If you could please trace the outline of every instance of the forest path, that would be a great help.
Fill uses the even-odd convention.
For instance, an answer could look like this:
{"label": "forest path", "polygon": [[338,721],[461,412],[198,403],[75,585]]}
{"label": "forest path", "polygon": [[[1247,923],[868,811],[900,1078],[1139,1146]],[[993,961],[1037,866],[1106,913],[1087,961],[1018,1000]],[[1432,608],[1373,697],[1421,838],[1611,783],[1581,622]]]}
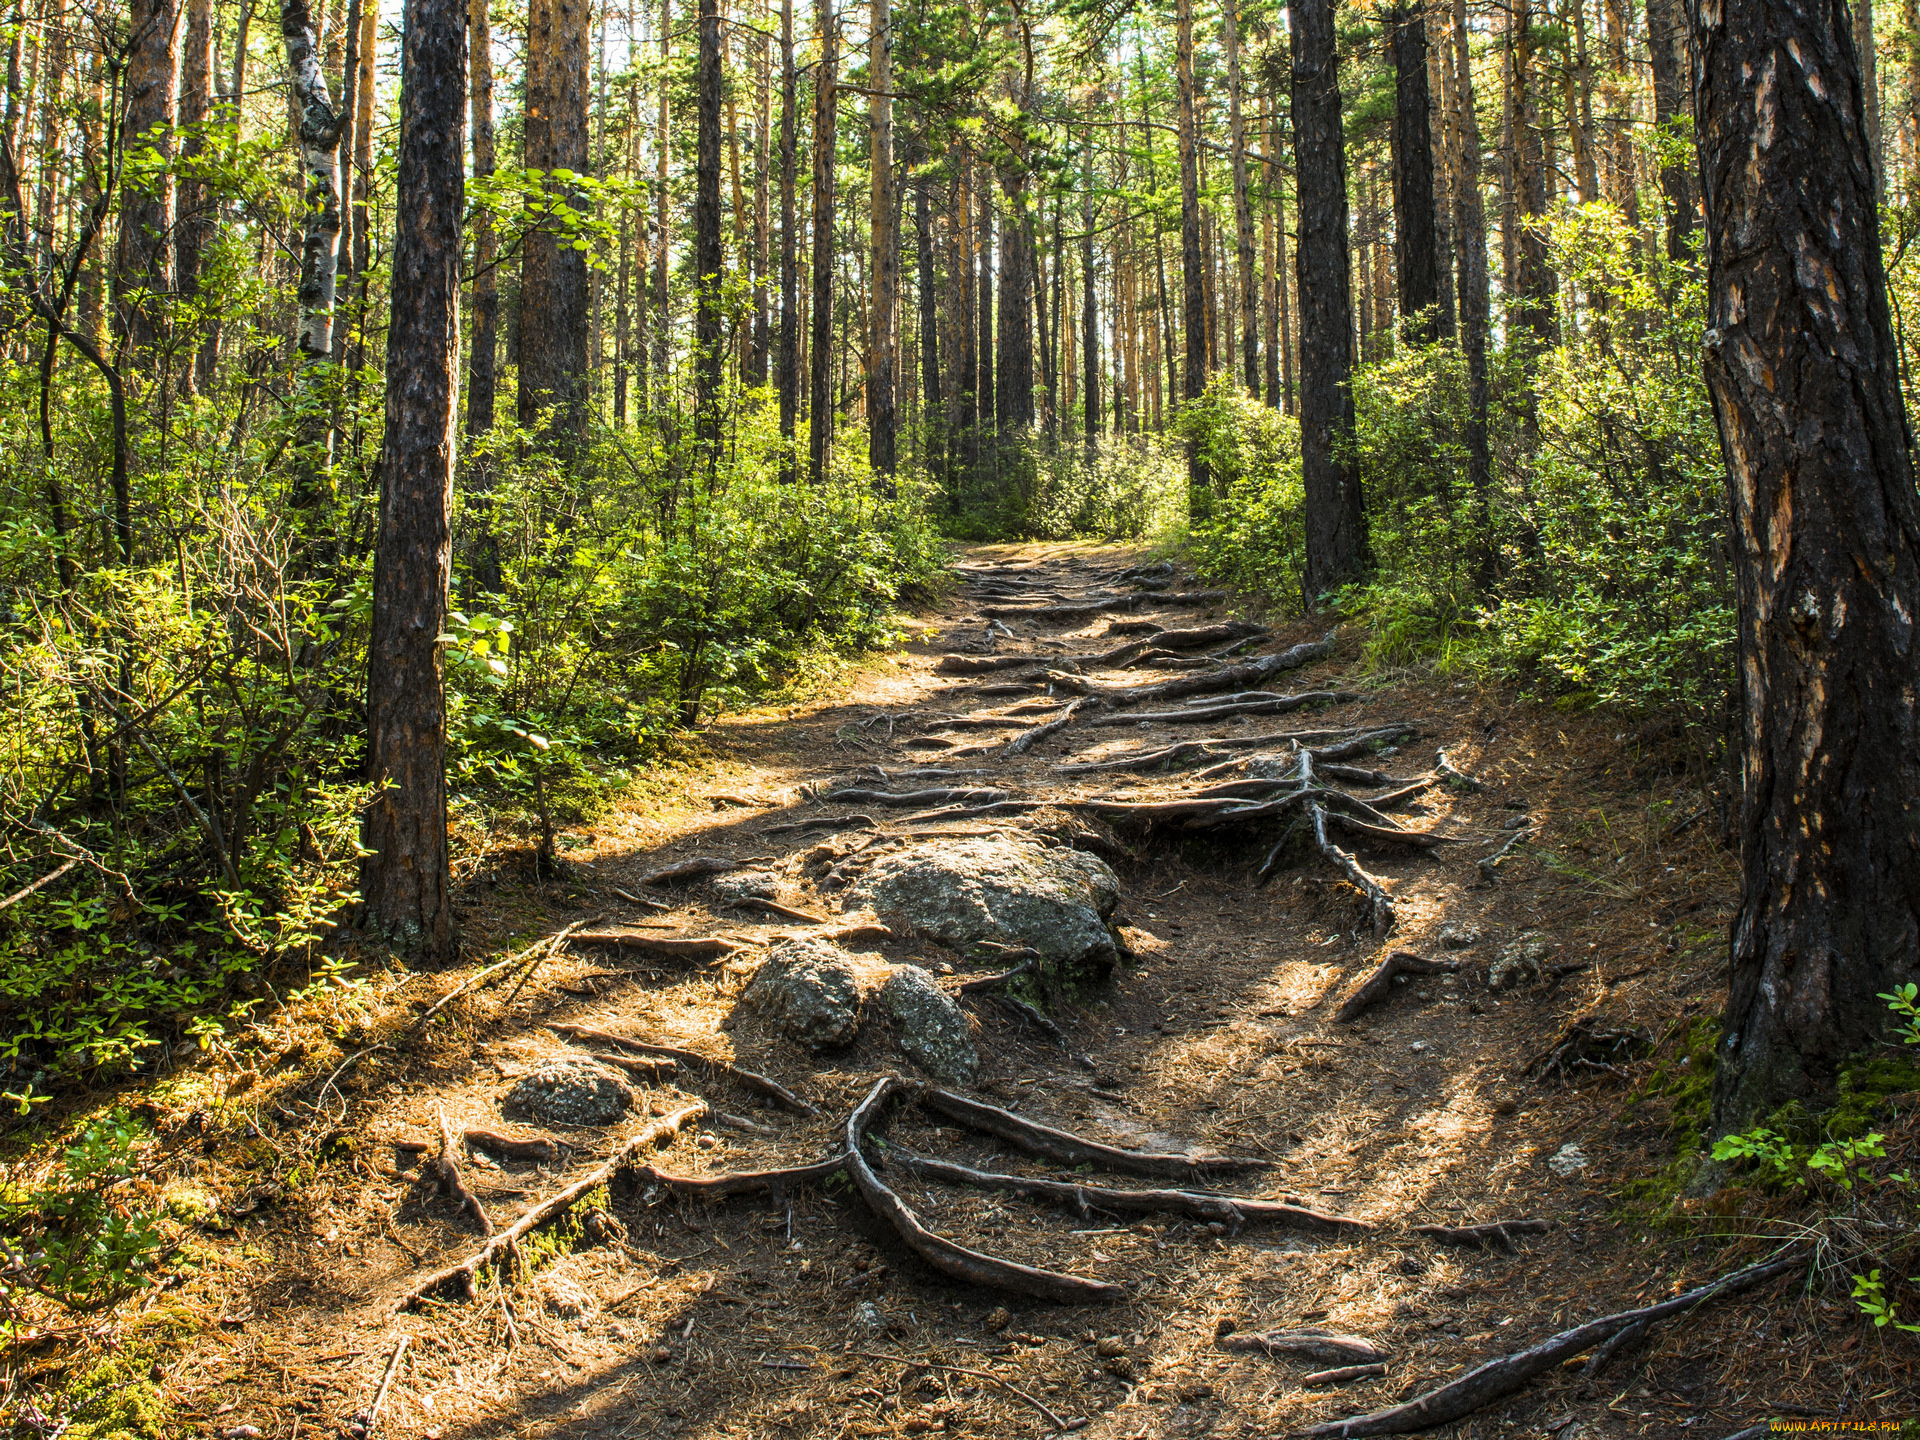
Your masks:
{"label": "forest path", "polygon": [[[427,1143],[438,1125],[500,1127],[498,1099],[516,1075],[589,1048],[550,1028],[565,1023],[695,1050],[772,1077],[820,1109],[812,1119],[763,1108],[719,1072],[683,1065],[622,1130],[566,1133],[579,1151],[552,1165],[478,1154],[465,1176],[500,1224],[609,1156],[620,1136],[698,1096],[748,1122],[683,1134],[652,1163],[679,1172],[745,1171],[813,1162],[843,1146],[845,1117],[881,1075],[913,1071],[878,1024],[844,1050],[809,1054],[736,1007],[758,944],[824,928],[733,908],[701,881],[643,885],[642,877],[697,855],[752,862],[780,878],[779,904],[842,924],[825,862],[931,835],[1042,833],[1107,855],[1123,886],[1118,923],[1133,952],[1104,984],[1055,998],[1059,1043],[987,992],[961,997],[977,1024],[981,1099],[1115,1145],[1256,1155],[1273,1168],[1215,1183],[1369,1221],[1372,1231],[1329,1236],[1255,1223],[1232,1234],[1193,1216],[1086,1214],[885,1172],[928,1227],[985,1253],[1125,1286],[1119,1303],[1070,1306],[963,1284],[931,1270],[839,1180],[706,1204],[646,1183],[612,1197],[623,1238],[598,1221],[539,1246],[533,1275],[395,1315],[394,1301],[480,1243],[469,1219],[420,1180],[414,1152],[370,1147],[366,1174],[328,1173],[252,1237],[273,1253],[257,1276],[247,1357],[205,1353],[180,1371],[199,1413],[271,1433],[368,1408],[400,1336],[412,1340],[379,1424],[382,1437],[1045,1434],[1038,1403],[1098,1440],[1205,1434],[1273,1435],[1392,1404],[1484,1359],[1724,1268],[1619,1219],[1623,1184],[1666,1163],[1665,1102],[1625,1113],[1626,1085],[1602,1067],[1531,1079],[1527,1068],[1578,1020],[1648,1035],[1667,1064],[1712,993],[1732,872],[1701,824],[1670,834],[1679,787],[1659,746],[1460,683],[1369,669],[1348,638],[1259,688],[1337,695],[1284,714],[1246,710],[1197,724],[1147,718],[1194,697],[1088,705],[1021,754],[1008,742],[1062,715],[1060,690],[1195,680],[1320,639],[1325,625],[1299,623],[1198,650],[1112,654],[1135,638],[1229,623],[1246,607],[1107,549],[1033,546],[978,549],[905,651],[860,672],[834,698],[729,720],[710,732],[713,759],[581,835],[571,918],[651,937],[719,941],[713,962],[567,947],[518,984],[462,999],[445,1042],[363,1077],[348,1099],[359,1134]],[[1784,1371],[1744,1339],[1752,1297],[1665,1328],[1596,1383],[1561,1369],[1458,1425],[1454,1436],[1723,1434],[1742,1428]],[[1432,849],[1329,828],[1392,898],[1393,929],[1377,938],[1360,892],[1310,848],[1255,883],[1279,823],[1187,831],[1123,807],[1299,769],[1294,736],[1311,749],[1399,725],[1413,735],[1331,763],[1428,776],[1439,750],[1484,788],[1430,784],[1400,797],[1385,824],[1456,838]],[[1301,1326],[1356,1334],[1389,1352],[1384,1373],[1331,1385],[1306,1380],[1329,1362],[1223,1349],[1225,1334]],[[885,1125],[898,1143],[977,1167],[1061,1174],[909,1107]],[[1361,980],[1396,949],[1463,962],[1458,974],[1415,977],[1346,1024],[1334,1015]],[[1412,1225],[1546,1220],[1511,1253],[1440,1246]],[[829,790],[851,784],[873,790],[991,786],[1009,800],[835,805]],[[899,933],[852,947],[962,976],[969,959]],[[494,912],[544,892],[499,872],[467,892]],[[1194,740],[1172,769],[1071,770]],[[1537,971],[1495,994],[1484,975],[1503,950]],[[1349,773],[1335,787],[1376,797],[1405,787]],[[1199,778],[1195,772],[1263,753],[1276,761]],[[1490,881],[1476,862],[1525,835]],[[989,658],[1014,662],[998,673],[950,674]]]}

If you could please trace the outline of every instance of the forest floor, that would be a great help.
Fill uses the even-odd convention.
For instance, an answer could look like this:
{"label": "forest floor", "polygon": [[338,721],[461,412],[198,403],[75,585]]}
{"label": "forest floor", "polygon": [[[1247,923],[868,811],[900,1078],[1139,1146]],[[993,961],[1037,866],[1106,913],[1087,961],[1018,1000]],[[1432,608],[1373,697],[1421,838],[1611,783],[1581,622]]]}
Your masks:
{"label": "forest floor", "polygon": [[[707,965],[575,947],[458,998],[415,1040],[405,1027],[482,963],[426,975],[390,970],[331,1004],[335,1038],[289,1018],[257,1052],[217,1051],[150,1092],[159,1125],[203,1132],[165,1180],[173,1198],[201,1196],[194,1269],[151,1300],[125,1343],[161,1388],[167,1434],[334,1436],[369,1414],[391,1366],[380,1437],[1040,1435],[1056,1416],[1088,1438],[1279,1434],[1386,1406],[1584,1319],[1646,1304],[1771,1253],[1764,1242],[1710,1241],[1647,1221],[1673,1157],[1672,1108],[1699,1099],[1682,1061],[1718,1009],[1736,870],[1681,742],[1432,674],[1368,668],[1356,633],[1286,680],[1354,696],[1307,711],[1203,725],[1070,725],[1024,755],[959,751],[1019,735],[1021,698],[977,690],[1004,677],[939,674],[941,654],[985,642],[988,576],[1063,596],[1097,592],[1136,557],[1111,547],[979,547],[965,556],[969,581],[921,616],[912,642],[858,671],[826,698],[715,724],[704,752],[569,838],[567,881],[533,879],[522,853],[477,853],[459,867],[468,955],[491,960],[573,922],[614,922],[665,936],[724,936],[746,946]],[[1429,851],[1346,840],[1392,895],[1398,924],[1376,939],[1354,888],[1310,849],[1256,886],[1265,832],[1083,829],[1119,874],[1130,958],[1053,1008],[1062,1044],[986,993],[964,996],[983,1058],[979,1098],[1116,1145],[1263,1156],[1273,1167],[1218,1183],[1370,1222],[1371,1231],[1331,1236],[1252,1223],[1236,1233],[1181,1215],[1077,1215],[995,1193],[891,1178],[928,1226],[977,1250],[1125,1285],[1119,1303],[1071,1306],[965,1285],[932,1270],[841,1182],[708,1202],[616,1183],[609,1207],[625,1230],[565,1223],[523,1246],[518,1273],[396,1313],[396,1300],[482,1243],[473,1221],[430,1183],[438,1125],[502,1128],[497,1100],[515,1075],[581,1047],[548,1027],[562,1021],[696,1050],[772,1076],[820,1108],[819,1120],[763,1109],[712,1071],[646,1090],[627,1130],[574,1132],[559,1163],[465,1159],[465,1178],[499,1224],[583,1174],[628,1134],[698,1096],[760,1128],[689,1127],[650,1163],[691,1174],[801,1165],[840,1150],[847,1115],[882,1074],[913,1071],[877,1025],[848,1050],[812,1055],[735,1012],[754,945],[810,927],[728,909],[699,883],[643,887],[639,877],[692,855],[760,858],[782,876],[786,906],[831,915],[840,897],[818,887],[819,861],[924,829],[1010,834],[1085,813],[1067,808],[917,822],[889,811],[873,829],[769,833],[770,826],[831,814],[802,788],[874,767],[950,765],[1025,799],[1161,798],[1199,786],[1192,771],[1061,773],[1054,768],[1189,739],[1376,729],[1406,721],[1418,736],[1366,764],[1418,775],[1441,751],[1484,790],[1436,785],[1413,796],[1401,823],[1459,839]],[[1454,1436],[1728,1436],[1770,1415],[1894,1420],[1914,1410],[1911,1344],[1873,1330],[1838,1293],[1789,1276],[1666,1322],[1592,1378],[1564,1364],[1443,1432]],[[1257,612],[1233,603],[1160,610],[1151,596],[1135,612],[1011,622],[997,654],[1105,651],[1139,618],[1179,627]],[[1223,1349],[1225,1335],[1299,1326],[1358,1334],[1389,1351],[1383,1375],[1307,1384],[1326,1362]],[[1581,1019],[1651,1040],[1623,1065],[1529,1078],[1529,1066]],[[894,1139],[971,1165],[1021,1166],[989,1141],[906,1108],[885,1124]],[[1334,1013],[1362,978],[1393,950],[1462,961],[1459,974],[1417,977],[1347,1024]],[[1507,1250],[1444,1247],[1411,1226],[1546,1220]],[[855,947],[963,975],[969,958],[898,935]],[[1531,948],[1543,978],[1495,993],[1484,968],[1514,942]],[[1283,624],[1255,650],[1276,653],[1325,629]],[[1139,669],[1087,677],[1136,685],[1196,672]],[[343,1058],[384,1035],[390,1043],[321,1085]],[[1476,863],[1526,832],[1489,881]],[[948,728],[957,715],[1004,718],[1007,727]],[[1468,948],[1443,948],[1442,930],[1479,932]]]}

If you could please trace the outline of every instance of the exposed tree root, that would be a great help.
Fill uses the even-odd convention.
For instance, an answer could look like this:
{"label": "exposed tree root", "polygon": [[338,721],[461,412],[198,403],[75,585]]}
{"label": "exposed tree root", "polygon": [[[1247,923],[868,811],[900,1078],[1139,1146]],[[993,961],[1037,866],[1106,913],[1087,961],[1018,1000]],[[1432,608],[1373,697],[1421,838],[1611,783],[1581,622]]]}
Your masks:
{"label": "exposed tree root", "polygon": [[550,1137],[538,1137],[531,1139],[520,1139],[489,1130],[469,1129],[463,1133],[463,1140],[468,1149],[479,1149],[506,1159],[532,1161],[538,1163],[554,1163],[562,1159],[571,1147]]}
{"label": "exposed tree root", "polygon": [[1370,1339],[1358,1336],[1314,1328],[1230,1334],[1216,1342],[1220,1349],[1238,1352],[1295,1355],[1327,1363],[1371,1363],[1385,1360],[1391,1352]]}
{"label": "exposed tree root", "polygon": [[1227,602],[1232,598],[1230,592],[1223,590],[1132,595],[1032,606],[982,606],[980,613],[989,618],[1029,618],[1039,620],[1064,620],[1082,618],[1106,612],[1127,612],[1145,608],[1180,607],[1199,607]]}
{"label": "exposed tree root", "polygon": [[1359,697],[1353,692],[1319,691],[1170,711],[1145,712],[1101,717],[1088,723],[1096,728],[1150,723],[1171,724],[1204,724],[1230,717],[1289,713],[1309,705],[1342,703]]}
{"label": "exposed tree root", "polygon": [[1075,1275],[1028,1266],[965,1248],[927,1229],[894,1192],[881,1182],[861,1152],[865,1131],[889,1096],[912,1089],[896,1076],[881,1079],[848,1118],[846,1165],[857,1189],[875,1213],[889,1222],[907,1245],[939,1271],[970,1283],[991,1286],[1068,1303],[1111,1302],[1126,1298],[1124,1287]]}
{"label": "exposed tree root", "polygon": [[510,957],[477,971],[436,1002],[409,1024],[403,1035],[412,1035],[424,1030],[430,1021],[459,997],[482,985],[492,977],[524,962],[538,963],[577,932],[586,921],[572,922],[558,932],[539,941]]}
{"label": "exposed tree root", "polygon": [[1525,1350],[1489,1360],[1445,1384],[1389,1409],[1313,1426],[1297,1434],[1307,1437],[1335,1437],[1339,1440],[1422,1431],[1454,1421],[1514,1392],[1538,1375],[1636,1325],[1654,1323],[1719,1297],[1732,1295],[1804,1266],[1805,1261],[1797,1258],[1756,1264],[1653,1306],[1603,1317],[1550,1337]]}
{"label": "exposed tree root", "polygon": [[1033,1005],[1012,996],[999,995],[992,997],[998,1005],[1020,1020],[1033,1026],[1064,1047],[1066,1043],[1066,1035],[1059,1025]]}
{"label": "exposed tree root", "polygon": [[963,979],[956,988],[956,993],[963,994],[975,993],[1004,985],[1036,970],[1040,959],[1039,952],[1029,949],[1005,952],[1001,959],[1019,958],[1019,963],[1006,970],[997,973]]}
{"label": "exposed tree root", "polygon": [[666,866],[640,877],[636,883],[649,886],[725,873],[741,868],[743,862],[725,857],[711,856],[695,856]]}
{"label": "exposed tree root", "polygon": [[1008,800],[1009,794],[1006,790],[987,787],[969,788],[937,788],[899,792],[852,788],[834,791],[820,797],[824,803],[841,804],[870,804],[890,808],[916,808],[934,805],[958,804],[983,805]]}
{"label": "exposed tree root", "polygon": [[1628,1078],[1624,1065],[1641,1057],[1652,1045],[1652,1036],[1644,1028],[1615,1028],[1602,1016],[1589,1015],[1572,1021],[1547,1049],[1529,1061],[1526,1074],[1539,1083],[1554,1075],[1569,1081],[1574,1070],[1593,1071]]}
{"label": "exposed tree root", "polygon": [[1378,880],[1361,867],[1353,855],[1332,842],[1327,835],[1327,812],[1324,806],[1309,799],[1306,805],[1309,832],[1322,856],[1339,869],[1366,899],[1372,928],[1376,938],[1385,935],[1395,923],[1396,913],[1390,897]]}
{"label": "exposed tree root", "polygon": [[678,1194],[712,1200],[753,1193],[771,1193],[777,1195],[804,1185],[820,1183],[847,1167],[847,1155],[843,1152],[812,1164],[762,1171],[725,1172],[703,1176],[690,1176],[664,1170],[652,1165],[637,1167],[633,1173],[637,1180],[658,1184]]}
{"label": "exposed tree root", "polygon": [[495,1264],[533,1230],[566,1212],[580,1199],[606,1183],[640,1153],[669,1140],[708,1113],[705,1102],[696,1101],[647,1126],[620,1146],[609,1158],[586,1175],[528,1209],[506,1230],[493,1233],[483,1246],[459,1263],[429,1277],[392,1305],[392,1313],[398,1314],[425,1300],[451,1291],[459,1298],[470,1300],[475,1296],[476,1279],[480,1271]]}
{"label": "exposed tree root", "polygon": [[[1220,758],[1232,750],[1286,744],[1290,742],[1330,741],[1351,737],[1355,732],[1319,730],[1281,734],[1183,741],[1146,751],[1136,751],[1104,761],[1070,763],[1052,767],[1055,773],[1067,775],[1123,771],[1140,772],[1161,768],[1169,768],[1188,761]],[[1226,764],[1243,767],[1249,757],[1233,757]]]}
{"label": "exposed tree root", "polygon": [[435,1163],[440,1191],[458,1202],[460,1209],[472,1214],[483,1235],[493,1235],[494,1227],[481,1202],[465,1184],[458,1162],[458,1144],[442,1110],[437,1115],[440,1137],[440,1143]]}
{"label": "exposed tree root", "polygon": [[1386,1374],[1387,1366],[1383,1363],[1373,1363],[1334,1368],[1307,1374],[1301,1377],[1301,1384],[1306,1385],[1337,1384],[1359,1379],[1372,1378]]}
{"label": "exposed tree root", "polygon": [[1479,873],[1488,884],[1495,883],[1497,869],[1508,859],[1515,848],[1534,833],[1533,826],[1527,826],[1515,832],[1498,850],[1476,862]]}
{"label": "exposed tree root", "polygon": [[1127,687],[1100,685],[1077,676],[1050,672],[1049,679],[1059,690],[1096,696],[1118,706],[1180,696],[1255,688],[1273,675],[1289,671],[1330,653],[1335,631],[1320,641],[1299,644],[1285,651],[1204,674],[1198,674],[1142,686]]}
{"label": "exposed tree root", "polygon": [[593,1058],[601,1063],[612,1065],[651,1084],[658,1084],[676,1079],[678,1067],[676,1060],[663,1057],[649,1058],[630,1056],[609,1052],[595,1052]]}
{"label": "exposed tree root", "polygon": [[1225,1225],[1229,1233],[1237,1233],[1245,1223],[1265,1223],[1325,1234],[1354,1233],[1373,1229],[1365,1222],[1319,1212],[1293,1203],[1205,1191],[1169,1190],[1131,1190],[983,1171],[949,1162],[922,1157],[892,1145],[887,1151],[887,1163],[943,1183],[1001,1191],[1025,1198],[1036,1198],[1070,1208],[1084,1218],[1096,1212],[1184,1214]]}
{"label": "exposed tree root", "polygon": [[770,914],[800,923],[814,925],[828,923],[828,917],[820,916],[761,897],[744,896],[727,902],[734,907]]}
{"label": "exposed tree root", "polygon": [[1011,756],[1025,753],[1042,740],[1064,730],[1072,721],[1079,710],[1087,701],[1083,698],[1071,702],[1058,718],[1032,729],[1008,742],[1004,748],[1004,754]]}
{"label": "exposed tree root", "polygon": [[880,822],[866,813],[839,817],[821,816],[794,822],[788,822],[767,826],[761,833],[769,836],[778,834],[817,830],[877,829]]}
{"label": "exposed tree root", "polygon": [[973,1129],[995,1136],[1029,1152],[1072,1165],[1088,1163],[1123,1173],[1190,1178],[1208,1171],[1271,1169],[1272,1162],[1258,1158],[1149,1152],[1112,1146],[1031,1121],[1003,1109],[942,1089],[929,1087],[919,1094],[920,1103]]}
{"label": "exposed tree root", "polygon": [[577,944],[612,947],[654,957],[695,962],[712,961],[747,947],[739,942],[719,937],[662,936],[636,930],[619,929],[577,933],[573,938]]}
{"label": "exposed tree root", "polygon": [[817,1118],[822,1112],[771,1078],[684,1048],[644,1041],[633,1037],[573,1024],[554,1023],[547,1028],[573,1039],[598,1041],[650,1055],[664,1056],[676,1061],[728,1076],[744,1087],[769,1098],[794,1113]]}
{"label": "exposed tree root", "polygon": [[1387,998],[1397,977],[1404,975],[1423,975],[1457,973],[1461,965],[1456,961],[1431,961],[1410,952],[1394,951],[1380,964],[1342,1005],[1334,1017],[1336,1022],[1350,1021],[1367,1009]]}
{"label": "exposed tree root", "polygon": [[1499,1248],[1512,1253],[1518,1251],[1512,1237],[1519,1235],[1544,1233],[1551,1229],[1551,1221],[1525,1219],[1455,1227],[1435,1224],[1413,1226],[1413,1231],[1442,1244],[1465,1248]]}
{"label": "exposed tree root", "polygon": [[957,654],[944,655],[935,667],[937,672],[952,674],[983,674],[1037,665],[1070,663],[1091,668],[1116,668],[1144,653],[1162,641],[1160,635],[1149,639],[1134,640],[1096,654],[1073,656],[1022,655],[980,656]]}
{"label": "exposed tree root", "polygon": [[1486,788],[1483,782],[1459,770],[1451,763],[1446,750],[1442,749],[1437,752],[1435,771],[1446,783],[1470,792],[1482,792]]}
{"label": "exposed tree root", "polygon": [[951,1365],[923,1358],[893,1356],[878,1352],[850,1351],[863,1358],[901,1364],[913,1369],[925,1369],[968,1376],[989,1382],[1026,1403],[1044,1418],[1056,1433],[1063,1433],[1083,1427],[1087,1423],[1084,1418],[1064,1419],[1037,1398],[1000,1376],[986,1371]]}

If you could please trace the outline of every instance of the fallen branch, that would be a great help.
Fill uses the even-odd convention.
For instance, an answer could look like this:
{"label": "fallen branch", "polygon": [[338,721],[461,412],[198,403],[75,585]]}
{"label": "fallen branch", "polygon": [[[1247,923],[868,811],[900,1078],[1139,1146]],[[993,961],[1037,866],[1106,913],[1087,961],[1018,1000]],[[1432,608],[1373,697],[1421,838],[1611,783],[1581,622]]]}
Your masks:
{"label": "fallen branch", "polygon": [[412,1337],[403,1333],[397,1341],[383,1374],[373,1405],[360,1423],[352,1428],[359,1440],[373,1440],[383,1413],[393,1380]]}
{"label": "fallen branch", "polygon": [[886,1151],[887,1161],[922,1177],[945,1183],[1001,1191],[1025,1198],[1037,1198],[1068,1207],[1085,1218],[1095,1210],[1122,1213],[1180,1213],[1225,1225],[1230,1233],[1237,1233],[1245,1223],[1268,1223],[1325,1234],[1371,1231],[1367,1223],[1316,1211],[1293,1203],[1205,1191],[1122,1189],[983,1171],[949,1162],[922,1157],[894,1146]]}
{"label": "fallen branch", "polygon": [[1033,1122],[1006,1110],[943,1089],[931,1087],[919,1092],[920,1103],[980,1132],[993,1135],[1029,1152],[1072,1165],[1089,1163],[1122,1173],[1188,1177],[1211,1170],[1223,1171],[1271,1168],[1272,1162],[1259,1158],[1180,1154],[1132,1150],[1088,1140],[1076,1134]]}
{"label": "fallen branch", "polygon": [[1385,999],[1399,976],[1457,973],[1461,967],[1458,961],[1431,961],[1410,952],[1394,951],[1380,964],[1341,1006],[1334,1016],[1336,1023],[1350,1021],[1367,1009]]}
{"label": "fallen branch", "polygon": [[44,876],[28,884],[4,899],[0,899],[0,910],[6,909],[26,898],[45,886],[54,882],[78,866],[82,860],[83,856],[73,856]]}
{"label": "fallen branch", "polygon": [[1465,1248],[1500,1248],[1512,1253],[1517,1250],[1512,1237],[1518,1235],[1546,1233],[1552,1224],[1544,1220],[1525,1219],[1500,1222],[1491,1222],[1459,1227],[1435,1224],[1419,1225],[1412,1227],[1414,1233],[1424,1235],[1438,1243]]}
{"label": "fallen branch", "polygon": [[1297,1434],[1306,1437],[1334,1437],[1343,1440],[1424,1430],[1454,1421],[1514,1392],[1534,1377],[1642,1322],[1651,1324],[1721,1296],[1732,1295],[1804,1266],[1805,1260],[1796,1258],[1753,1265],[1651,1307],[1609,1315],[1554,1335],[1527,1349],[1490,1360],[1447,1383],[1390,1409],[1313,1426]]}
{"label": "fallen branch", "polygon": [[1581,1379],[1585,1382],[1596,1377],[1622,1351],[1636,1346],[1645,1340],[1650,1330],[1650,1322],[1642,1320],[1620,1331],[1596,1350],[1581,1369]]}
{"label": "fallen branch", "polygon": [[574,1203],[605,1184],[627,1164],[634,1155],[671,1139],[708,1112],[705,1102],[696,1101],[652,1123],[624,1143],[609,1158],[586,1175],[526,1211],[508,1229],[494,1233],[481,1248],[456,1265],[432,1275],[393,1305],[395,1315],[451,1288],[461,1299],[474,1299],[476,1278],[481,1270],[496,1263],[534,1229],[568,1210]]}
{"label": "fallen branch", "polygon": [[1386,1360],[1391,1352],[1373,1341],[1362,1337],[1314,1328],[1230,1334],[1217,1341],[1218,1348],[1235,1352],[1295,1355],[1323,1362],[1372,1363]]}
{"label": "fallen branch", "polygon": [[928,1230],[894,1192],[879,1180],[861,1152],[866,1128],[889,1095],[910,1089],[899,1077],[888,1076],[878,1082],[848,1119],[846,1166],[857,1189],[877,1215],[889,1222],[907,1245],[939,1271],[969,1283],[992,1286],[1068,1303],[1109,1302],[1125,1299],[1125,1290],[1120,1286],[1075,1275],[1028,1266],[971,1250]]}
{"label": "fallen branch", "polygon": [[477,1222],[483,1235],[493,1235],[494,1227],[481,1202],[466,1186],[458,1163],[457,1152],[458,1146],[443,1111],[437,1111],[440,1143],[435,1164],[441,1191],[457,1201],[461,1210],[470,1212]]}
{"label": "fallen branch", "polygon": [[1301,1384],[1309,1385],[1344,1383],[1353,1380],[1377,1377],[1387,1373],[1387,1367],[1383,1362],[1334,1368],[1307,1374],[1301,1377]]}
{"label": "fallen branch", "polygon": [[746,1088],[766,1096],[792,1112],[817,1118],[822,1112],[767,1076],[741,1068],[727,1061],[714,1059],[688,1049],[641,1040],[612,1032],[571,1024],[554,1023],[548,1027],[557,1033],[576,1039],[599,1041],[646,1054],[664,1056],[679,1062],[695,1065],[729,1076]]}
{"label": "fallen branch", "polygon": [[404,1039],[424,1029],[429,1022],[456,999],[484,983],[491,977],[524,961],[542,959],[580,929],[587,921],[572,922],[558,932],[539,941],[508,958],[486,967],[470,976],[413,1021],[402,1034]]}
{"label": "fallen branch", "polygon": [[636,1179],[661,1185],[678,1194],[713,1200],[739,1195],[764,1192],[778,1194],[791,1187],[823,1182],[848,1166],[846,1153],[838,1153],[824,1160],[805,1165],[762,1171],[725,1172],[702,1176],[691,1176],[663,1170],[649,1164],[634,1171]]}
{"label": "fallen branch", "polygon": [[1191,675],[1148,685],[1127,687],[1100,685],[1077,676],[1050,673],[1049,680],[1060,690],[1096,696],[1121,707],[1151,700],[1214,692],[1256,688],[1273,675],[1297,668],[1330,653],[1335,632],[1330,632],[1323,640],[1295,645],[1288,650],[1204,674]]}

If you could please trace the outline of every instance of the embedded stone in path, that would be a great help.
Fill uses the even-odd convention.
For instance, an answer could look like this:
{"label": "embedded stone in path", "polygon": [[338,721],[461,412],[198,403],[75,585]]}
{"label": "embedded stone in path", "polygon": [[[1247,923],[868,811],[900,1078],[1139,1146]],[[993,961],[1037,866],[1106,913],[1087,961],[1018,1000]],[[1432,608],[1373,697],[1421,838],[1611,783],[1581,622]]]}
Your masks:
{"label": "embedded stone in path", "polygon": [[882,961],[856,956],[829,941],[812,937],[797,937],[773,946],[742,996],[742,1003],[756,1010],[790,1039],[814,1049],[851,1045],[859,1031],[862,1006],[866,998],[885,982],[890,968]]}
{"label": "embedded stone in path", "polygon": [[502,1099],[501,1110],[509,1116],[540,1124],[580,1127],[602,1127],[619,1123],[633,1104],[634,1094],[625,1081],[608,1069],[586,1060],[551,1061],[519,1079]]}
{"label": "embedded stone in path", "polygon": [[971,1085],[976,1079],[980,1063],[968,1019],[955,1000],[936,985],[929,972],[917,966],[906,965],[895,967],[876,997],[894,1023],[900,1048],[927,1074],[945,1083]]}
{"label": "embedded stone in path", "polygon": [[984,941],[1037,950],[1050,970],[1081,976],[1104,977],[1119,955],[1108,921],[1120,901],[1119,881],[1102,859],[1065,847],[1048,847],[1004,837],[980,837],[927,844],[876,859],[849,897],[848,907],[868,906],[889,926],[908,929],[963,951]]}

